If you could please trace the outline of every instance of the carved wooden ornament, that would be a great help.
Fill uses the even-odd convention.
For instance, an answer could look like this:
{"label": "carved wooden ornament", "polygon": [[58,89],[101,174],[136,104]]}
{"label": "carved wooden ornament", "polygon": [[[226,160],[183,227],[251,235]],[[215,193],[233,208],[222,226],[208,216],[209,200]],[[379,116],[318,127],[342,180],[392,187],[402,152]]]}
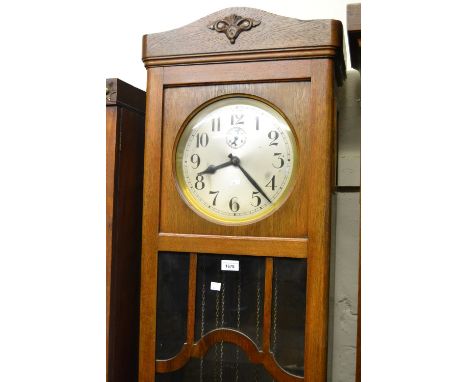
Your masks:
{"label": "carved wooden ornament", "polygon": [[239,16],[235,14],[231,14],[223,19],[219,20],[212,24],[207,27],[211,29],[215,30],[220,33],[224,33],[228,38],[233,45],[241,32],[250,30],[252,28],[258,26],[261,22],[257,20],[251,18]]}

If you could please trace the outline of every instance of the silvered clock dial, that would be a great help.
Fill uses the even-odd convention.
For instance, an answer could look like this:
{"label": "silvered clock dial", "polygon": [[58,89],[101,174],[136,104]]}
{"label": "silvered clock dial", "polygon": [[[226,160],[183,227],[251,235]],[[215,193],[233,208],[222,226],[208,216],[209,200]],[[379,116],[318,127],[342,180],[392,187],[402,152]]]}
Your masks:
{"label": "silvered clock dial", "polygon": [[296,138],[286,118],[272,105],[260,99],[243,95],[236,95],[215,100],[201,108],[191,116],[185,126],[177,144],[175,154],[175,172],[179,191],[187,205],[204,218],[221,224],[236,225],[252,223],[259,220],[272,213],[280,207],[289,195],[294,183],[294,176],[298,166],[298,158]]}

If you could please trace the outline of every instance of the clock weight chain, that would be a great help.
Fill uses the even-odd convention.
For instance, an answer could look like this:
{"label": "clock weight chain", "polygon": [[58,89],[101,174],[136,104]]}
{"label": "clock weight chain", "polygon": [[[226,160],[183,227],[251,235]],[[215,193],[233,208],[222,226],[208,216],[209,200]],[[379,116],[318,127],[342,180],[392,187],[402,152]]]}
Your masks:
{"label": "clock weight chain", "polygon": [[[218,373],[217,370],[219,366],[219,354],[218,356],[219,350],[219,345],[215,343],[215,366],[213,369],[213,382],[217,382]],[[219,315],[220,306],[220,302],[219,293],[216,293],[215,312],[215,327],[218,328],[219,326],[219,319],[220,313]]]}
{"label": "clock weight chain", "polygon": [[[222,328],[224,325],[224,318],[225,296],[225,276],[223,272],[222,276],[221,289],[221,297],[219,292],[216,294],[215,311],[215,328]],[[222,382],[223,376],[223,368],[224,344],[222,340],[220,343],[215,345],[215,366],[213,370],[213,376],[214,382]]]}
{"label": "clock weight chain", "polygon": [[[273,281],[274,285],[273,290],[274,288],[273,299],[273,322],[272,339],[271,350],[274,356],[276,356],[277,341],[277,336],[278,314],[278,280],[277,267],[274,266],[273,273]],[[275,382],[274,378],[271,382]]]}
{"label": "clock weight chain", "polygon": [[[200,338],[202,338],[205,332],[205,320],[206,298],[206,280],[205,267],[205,263],[203,260],[202,271],[202,280],[201,301],[201,323]],[[200,378],[200,382],[203,382],[203,372],[204,360],[202,356],[200,359],[200,372],[199,376]]]}
{"label": "clock weight chain", "polygon": [[[241,281],[240,272],[238,272],[237,283],[237,330],[240,331],[240,317],[241,297]],[[239,348],[240,347],[236,346],[236,350],[235,369],[235,382],[238,382],[239,378]]]}
{"label": "clock weight chain", "polygon": [[[223,271],[222,275],[221,296],[221,318],[220,327],[224,327],[224,323],[225,297],[225,274]],[[220,346],[220,352],[219,373],[219,381],[222,382],[223,378],[223,353],[224,343],[225,342],[221,341]]]}
{"label": "clock weight chain", "polygon": [[[260,301],[261,303],[260,294],[260,266],[258,269],[257,275],[256,296],[256,341],[257,347],[260,342]],[[258,382],[259,367],[257,364],[255,367],[255,382]]]}

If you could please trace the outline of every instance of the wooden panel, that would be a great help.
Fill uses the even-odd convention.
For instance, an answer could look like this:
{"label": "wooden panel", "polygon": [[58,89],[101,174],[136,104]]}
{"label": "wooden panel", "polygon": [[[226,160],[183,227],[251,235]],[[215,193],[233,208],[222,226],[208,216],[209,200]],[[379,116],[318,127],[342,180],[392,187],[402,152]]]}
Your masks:
{"label": "wooden panel", "polygon": [[[106,84],[106,163],[107,167],[106,186],[106,333],[107,366],[106,375],[109,382],[137,381],[138,355],[139,292],[140,282],[139,278],[140,270],[142,189],[144,129],[144,120],[143,111],[137,111],[145,105],[145,93],[117,79],[107,79]],[[128,103],[121,103],[123,98]]]}
{"label": "wooden panel", "polygon": [[[346,71],[343,54],[342,43],[343,28],[341,22],[336,20],[299,20],[272,14],[261,10],[250,8],[228,8],[212,14],[184,27],[170,31],[143,36],[143,60],[147,68],[155,66],[170,65],[181,65],[220,62],[220,63],[250,61],[316,58],[331,58],[335,60],[336,79],[340,85],[346,76]],[[217,32],[207,27],[233,14],[254,19],[261,22],[255,27],[241,33],[232,44],[225,34]]]}
{"label": "wooden panel", "polygon": [[189,292],[188,303],[187,335],[187,344],[193,344],[194,338],[195,314],[196,296],[197,258],[197,253],[190,253],[189,280],[189,284],[188,288]]}
{"label": "wooden panel", "polygon": [[[159,66],[198,64],[229,63],[237,63],[257,61],[285,60],[298,59],[321,58],[330,58],[335,57],[337,53],[335,49],[330,47],[322,48],[297,48],[285,50],[266,50],[249,52],[229,53],[222,53],[214,55],[174,56],[145,60],[146,67]],[[338,81],[341,83],[345,76],[344,70],[344,66],[337,66]]]}
{"label": "wooden panel", "polygon": [[160,233],[158,244],[159,251],[165,251],[182,252],[187,251],[191,252],[221,254],[232,254],[241,255],[283,257],[303,258],[307,257],[307,239],[273,238],[261,237],[255,238],[243,236],[226,236],[204,235],[174,234]]}
{"label": "wooden panel", "polygon": [[146,114],[144,176],[143,225],[141,272],[140,324],[139,373],[139,382],[153,382],[155,377],[156,322],[157,274],[157,243],[159,224],[159,207],[160,181],[161,140],[163,92],[162,75],[162,69],[155,68],[148,70]]}
{"label": "wooden panel", "polygon": [[201,358],[205,356],[207,352],[212,346],[221,341],[234,344],[240,347],[246,354],[251,362],[257,364],[262,364],[274,379],[283,382],[301,382],[305,379],[301,377],[293,375],[283,369],[279,366],[270,352],[259,351],[253,341],[246,335],[234,329],[220,328],[211,331],[202,337],[197,343],[192,346],[185,344],[176,356],[167,360],[155,360],[157,372],[164,373],[180,369],[187,363],[190,357]]}
{"label": "wooden panel", "polygon": [[264,293],[264,307],[263,330],[263,347],[262,345],[263,352],[268,353],[270,352],[270,344],[271,336],[270,332],[271,326],[271,313],[272,291],[273,262],[272,258],[266,258],[265,261],[265,270]]}
{"label": "wooden panel", "polygon": [[[336,20],[299,20],[270,13],[257,9],[245,8],[230,8],[219,11],[198,20],[184,27],[165,32],[145,35],[143,41],[143,58],[179,55],[184,55],[220,52],[232,52],[301,47],[330,46],[341,48],[341,39],[342,27],[340,22]],[[232,14],[235,14],[260,21],[259,25],[247,31],[241,32],[233,45],[225,35],[209,29],[208,26]]]}
{"label": "wooden panel", "polygon": [[109,330],[110,308],[111,284],[112,247],[112,237],[114,194],[115,162],[116,140],[116,130],[118,112],[117,107],[110,107],[106,109],[106,379],[108,379],[109,343]]}
{"label": "wooden panel", "polygon": [[333,64],[330,60],[311,61],[311,73],[313,73],[311,84],[312,99],[316,101],[311,106],[310,124],[311,128],[307,131],[309,141],[314,142],[314,150],[312,150],[310,159],[315,165],[311,167],[309,175],[312,180],[308,197],[315,202],[310,204],[308,211],[309,256],[307,269],[306,314],[305,353],[305,365],[314,365],[314,367],[305,367],[305,381],[312,382],[322,382],[326,380],[327,352],[328,295],[329,260],[330,248],[330,219],[332,170],[333,134],[333,123],[335,111],[334,104],[334,85]]}
{"label": "wooden panel", "polygon": [[[307,220],[301,212],[307,209],[310,203],[308,197],[309,169],[314,165],[309,159],[310,153],[314,148],[309,141],[303,140],[298,142],[300,156],[299,161],[299,169],[294,189],[289,198],[279,210],[265,219],[250,225],[237,227],[223,226],[209,222],[195,214],[181,199],[176,188],[173,170],[173,154],[175,146],[176,137],[183,123],[193,110],[203,103],[218,96],[233,93],[245,93],[264,98],[283,110],[295,129],[298,135],[302,137],[309,128],[310,119],[310,108],[302,106],[310,104],[310,82],[285,82],[283,83],[264,83],[202,86],[169,88],[164,91],[164,121],[163,138],[161,204],[160,231],[167,233],[198,234],[233,236],[272,237],[306,238],[307,234]],[[207,252],[211,251],[207,242]]]}
{"label": "wooden panel", "polygon": [[289,60],[274,62],[254,62],[250,63],[224,64],[198,65],[185,67],[179,66],[169,67],[164,69],[164,82],[166,86],[197,84],[208,84],[213,82],[213,78],[216,78],[216,84],[234,82],[240,83],[245,82],[257,82],[295,80],[309,80],[310,76],[310,66],[309,61],[304,60],[293,61]]}

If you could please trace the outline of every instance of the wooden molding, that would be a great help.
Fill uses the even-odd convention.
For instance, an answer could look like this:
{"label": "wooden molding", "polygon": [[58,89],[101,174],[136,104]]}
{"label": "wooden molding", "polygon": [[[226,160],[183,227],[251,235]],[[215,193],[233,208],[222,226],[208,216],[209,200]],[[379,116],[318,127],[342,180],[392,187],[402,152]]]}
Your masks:
{"label": "wooden molding", "polygon": [[[287,59],[300,59],[329,57],[335,59],[337,71],[337,79],[340,84],[345,76],[345,67],[343,53],[343,30],[341,22],[336,20],[300,20],[277,15],[253,8],[227,8],[200,19],[183,27],[169,31],[147,35],[143,36],[143,60],[146,67],[188,64],[195,64]],[[210,28],[233,15],[240,15],[246,20],[255,20],[246,33],[240,33],[231,38],[223,33],[216,33]]]}
{"label": "wooden molding", "polygon": [[106,106],[113,106],[117,105],[126,107],[140,113],[145,113],[146,95],[144,91],[137,88],[117,78],[108,78],[106,81]]}
{"label": "wooden molding", "polygon": [[303,377],[293,375],[282,368],[276,361],[271,352],[266,352],[258,350],[256,344],[245,334],[236,330],[227,328],[219,328],[211,331],[203,336],[197,343],[193,344],[185,343],[182,347],[181,351],[173,358],[165,360],[156,360],[154,369],[158,372],[165,373],[177,370],[181,368],[188,362],[191,357],[198,358],[204,357],[209,349],[216,343],[223,342],[231,343],[238,346],[244,351],[251,362],[255,364],[262,364],[268,372],[274,377],[286,382],[299,382],[304,381]]}
{"label": "wooden molding", "polygon": [[[183,234],[160,233],[158,243],[158,251],[164,251],[205,253],[224,254],[229,254],[233,253],[254,256],[305,258],[307,257],[307,246],[308,240],[304,238],[287,238],[265,237],[227,236],[205,235]],[[209,239],[211,245],[207,247],[206,243]],[[241,254],[238,250],[242,247]]]}

